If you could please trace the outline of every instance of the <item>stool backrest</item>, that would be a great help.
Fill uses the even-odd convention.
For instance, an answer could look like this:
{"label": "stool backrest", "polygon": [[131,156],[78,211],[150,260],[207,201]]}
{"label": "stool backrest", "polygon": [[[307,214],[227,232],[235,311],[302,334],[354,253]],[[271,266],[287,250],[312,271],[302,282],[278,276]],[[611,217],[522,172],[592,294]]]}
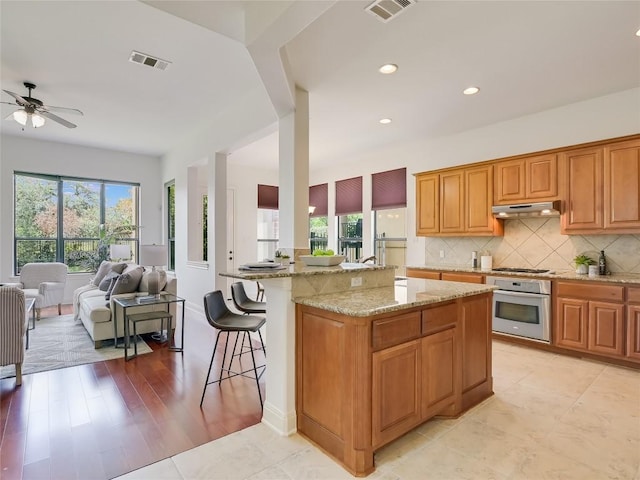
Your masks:
{"label": "stool backrest", "polygon": [[206,317],[209,324],[217,328],[218,328],[218,320],[223,318],[231,313],[227,306],[222,293],[219,289],[205,294],[204,299],[204,308]]}
{"label": "stool backrest", "polygon": [[243,304],[250,300],[247,295],[242,282],[236,282],[231,285],[232,298],[236,307],[240,308]]}

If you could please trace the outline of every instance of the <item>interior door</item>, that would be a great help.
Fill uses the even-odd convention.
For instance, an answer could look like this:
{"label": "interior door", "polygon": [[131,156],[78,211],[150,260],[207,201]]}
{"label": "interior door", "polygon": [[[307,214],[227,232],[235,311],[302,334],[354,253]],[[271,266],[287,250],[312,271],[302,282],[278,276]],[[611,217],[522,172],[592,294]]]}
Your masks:
{"label": "interior door", "polygon": [[[227,190],[227,240],[226,271],[234,271],[236,267],[235,254],[235,190],[231,188]],[[227,298],[231,298],[231,284],[236,280],[232,278],[227,278]]]}

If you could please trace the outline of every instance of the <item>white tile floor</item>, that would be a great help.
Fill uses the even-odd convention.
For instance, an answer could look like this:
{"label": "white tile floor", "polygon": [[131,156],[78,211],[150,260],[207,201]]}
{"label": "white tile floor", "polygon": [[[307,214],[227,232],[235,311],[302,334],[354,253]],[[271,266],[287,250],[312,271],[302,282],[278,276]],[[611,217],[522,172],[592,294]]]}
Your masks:
{"label": "white tile floor", "polygon": [[[640,371],[557,355],[494,341],[493,352],[494,396],[456,420],[431,420],[375,454],[376,471],[367,478],[378,480],[452,479],[580,479],[625,479],[640,480]],[[140,479],[246,479],[257,480],[340,479],[355,478],[300,436],[281,437],[259,424],[120,477],[127,480]]]}

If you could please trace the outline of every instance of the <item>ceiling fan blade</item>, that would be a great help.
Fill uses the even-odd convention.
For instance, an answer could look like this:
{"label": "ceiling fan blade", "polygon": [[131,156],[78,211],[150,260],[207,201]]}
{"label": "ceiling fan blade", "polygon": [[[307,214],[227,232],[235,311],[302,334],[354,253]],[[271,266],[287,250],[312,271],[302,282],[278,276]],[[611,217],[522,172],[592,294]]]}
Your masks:
{"label": "ceiling fan blade", "polygon": [[83,116],[84,115],[82,111],[78,109],[63,107],[45,105],[41,107],[44,111],[49,111],[72,114]]}
{"label": "ceiling fan blade", "polygon": [[14,97],[20,105],[24,106],[29,104],[29,102],[21,96],[13,92],[6,90],[3,89],[4,92]]}
{"label": "ceiling fan blade", "polygon": [[38,108],[37,112],[44,117],[59,123],[68,128],[76,128],[76,125],[48,111],[39,109]]}

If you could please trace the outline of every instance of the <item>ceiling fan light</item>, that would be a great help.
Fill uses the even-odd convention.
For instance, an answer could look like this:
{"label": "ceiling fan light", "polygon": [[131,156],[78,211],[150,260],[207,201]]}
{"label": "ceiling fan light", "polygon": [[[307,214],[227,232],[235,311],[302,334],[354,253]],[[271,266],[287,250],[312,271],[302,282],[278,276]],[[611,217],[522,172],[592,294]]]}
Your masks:
{"label": "ceiling fan light", "polygon": [[15,121],[23,126],[25,126],[27,122],[28,118],[28,114],[25,110],[21,109],[22,110],[18,110],[13,113],[13,117]]}
{"label": "ceiling fan light", "polygon": [[35,113],[31,115],[31,119],[33,128],[38,128],[44,125],[45,123],[45,118]]}

